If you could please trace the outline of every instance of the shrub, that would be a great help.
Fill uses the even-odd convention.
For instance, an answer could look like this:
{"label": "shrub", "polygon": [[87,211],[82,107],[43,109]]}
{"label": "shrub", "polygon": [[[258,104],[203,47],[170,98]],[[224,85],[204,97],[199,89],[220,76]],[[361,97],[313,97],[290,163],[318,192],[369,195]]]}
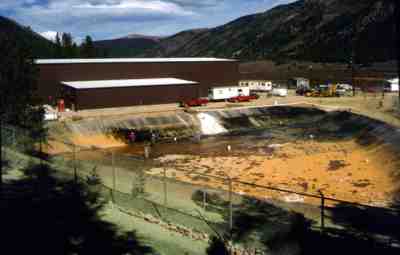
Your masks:
{"label": "shrub", "polygon": [[95,166],[92,170],[90,174],[86,177],[86,183],[89,185],[93,185],[93,186],[102,184],[101,179],[98,173],[97,172],[97,167]]}

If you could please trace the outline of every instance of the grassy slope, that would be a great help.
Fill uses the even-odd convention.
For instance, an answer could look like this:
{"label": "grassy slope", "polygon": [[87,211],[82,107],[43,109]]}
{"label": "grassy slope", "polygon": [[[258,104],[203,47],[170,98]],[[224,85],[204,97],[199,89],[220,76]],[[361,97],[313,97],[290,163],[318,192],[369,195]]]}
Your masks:
{"label": "grassy slope", "polygon": [[[116,207],[108,206],[104,208],[103,215],[103,219],[119,226],[121,231],[136,231],[143,242],[156,250],[160,254],[170,255],[181,254],[192,254],[197,255],[204,254],[208,244],[203,241],[196,241],[173,232],[166,230],[155,224],[148,223],[142,219],[131,216],[121,212]],[[16,180],[24,177],[22,170],[31,164],[38,164],[40,160],[7,148],[2,148],[5,158],[9,159],[7,168],[8,170],[3,176],[5,181],[10,180]]]}

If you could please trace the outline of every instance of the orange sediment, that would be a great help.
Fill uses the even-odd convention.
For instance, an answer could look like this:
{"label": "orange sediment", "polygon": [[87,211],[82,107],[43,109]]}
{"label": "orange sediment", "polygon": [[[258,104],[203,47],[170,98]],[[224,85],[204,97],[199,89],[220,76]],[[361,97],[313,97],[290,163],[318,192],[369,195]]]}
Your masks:
{"label": "orange sediment", "polygon": [[[325,196],[347,201],[382,206],[389,204],[392,199],[392,194],[397,187],[391,174],[398,170],[400,160],[394,152],[384,146],[366,147],[358,144],[353,140],[334,142],[308,142],[289,143],[279,148],[270,156],[250,155],[246,157],[212,157],[188,156],[184,159],[179,158],[172,161],[172,167],[168,170],[169,174],[180,180],[215,187],[220,186],[221,180],[210,178],[206,182],[202,179],[196,179],[182,171],[174,171],[174,170],[194,171],[222,177],[227,176],[240,181],[318,195],[319,190],[323,192]],[[247,194],[262,198],[277,198],[281,199],[291,194],[253,187],[249,185],[237,184],[234,186],[235,192]],[[304,202],[319,203],[317,199],[304,198]]]}

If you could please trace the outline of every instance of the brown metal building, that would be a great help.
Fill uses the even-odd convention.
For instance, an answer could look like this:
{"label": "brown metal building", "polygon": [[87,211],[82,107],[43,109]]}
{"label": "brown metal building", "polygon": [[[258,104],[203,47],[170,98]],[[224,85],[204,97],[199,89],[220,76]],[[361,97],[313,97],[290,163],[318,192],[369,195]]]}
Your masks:
{"label": "brown metal building", "polygon": [[[211,58],[150,58],[146,59],[138,58],[122,58],[120,59],[44,59],[35,61],[39,68],[38,93],[45,103],[54,104],[56,99],[62,97],[61,92],[61,82],[80,81],[119,80],[160,78],[174,77],[175,78],[197,82],[198,86],[189,86],[195,91],[197,96],[207,96],[209,87],[238,85],[239,77],[238,62],[234,60]],[[145,94],[138,94],[137,97],[142,97],[142,101],[133,101],[148,104],[164,103],[171,100],[166,100],[162,98],[166,95],[155,90],[150,93],[146,87]],[[158,94],[156,99],[144,99],[144,97],[152,96]],[[105,89],[99,89],[96,93],[105,90],[114,89],[116,88],[109,88]],[[137,88],[135,88],[135,93],[143,92]],[[115,95],[121,96],[115,89]],[[97,107],[101,107],[101,101]],[[83,106],[83,102],[78,103]],[[191,91],[191,95],[195,93]]]}
{"label": "brown metal building", "polygon": [[137,105],[159,104],[166,103],[175,103],[190,98],[194,98],[198,97],[197,89],[199,84],[195,82],[173,78],[157,78],[153,79],[141,79],[119,80],[87,81],[65,82],[61,82],[62,86],[62,94],[68,108],[75,110],[79,110],[99,108],[119,107]]}

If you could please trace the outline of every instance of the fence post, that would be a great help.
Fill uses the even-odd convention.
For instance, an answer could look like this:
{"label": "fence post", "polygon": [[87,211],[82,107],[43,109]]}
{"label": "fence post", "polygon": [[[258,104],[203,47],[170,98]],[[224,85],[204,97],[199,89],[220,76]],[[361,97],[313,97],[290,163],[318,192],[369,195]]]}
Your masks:
{"label": "fence post", "polygon": [[164,166],[163,171],[163,178],[164,194],[164,205],[167,205],[167,180],[166,169]]}
{"label": "fence post", "polygon": [[145,159],[148,159],[150,156],[150,146],[149,145],[145,145],[144,150],[144,155]]}
{"label": "fence post", "polygon": [[16,131],[14,128],[9,129],[11,130],[12,138],[12,147],[16,146],[17,145],[16,138],[16,133],[15,135]]}
{"label": "fence post", "polygon": [[203,191],[203,209],[206,210],[206,191],[205,190],[201,190]]}
{"label": "fence post", "polygon": [[73,154],[73,159],[74,175],[74,181],[76,185],[78,181],[77,170],[76,154],[76,145],[74,144],[72,144]]}
{"label": "fence post", "polygon": [[323,233],[325,226],[325,221],[324,217],[325,217],[324,213],[325,205],[325,199],[324,195],[320,189],[319,192],[321,196],[321,230]]}
{"label": "fence post", "polygon": [[112,202],[115,203],[114,192],[115,194],[116,186],[116,175],[115,160],[115,156],[114,152],[111,152],[111,160],[112,168],[113,180],[112,197]]}
{"label": "fence post", "polygon": [[233,214],[232,197],[232,180],[228,175],[229,187],[229,225],[231,234],[232,234],[233,224]]}

